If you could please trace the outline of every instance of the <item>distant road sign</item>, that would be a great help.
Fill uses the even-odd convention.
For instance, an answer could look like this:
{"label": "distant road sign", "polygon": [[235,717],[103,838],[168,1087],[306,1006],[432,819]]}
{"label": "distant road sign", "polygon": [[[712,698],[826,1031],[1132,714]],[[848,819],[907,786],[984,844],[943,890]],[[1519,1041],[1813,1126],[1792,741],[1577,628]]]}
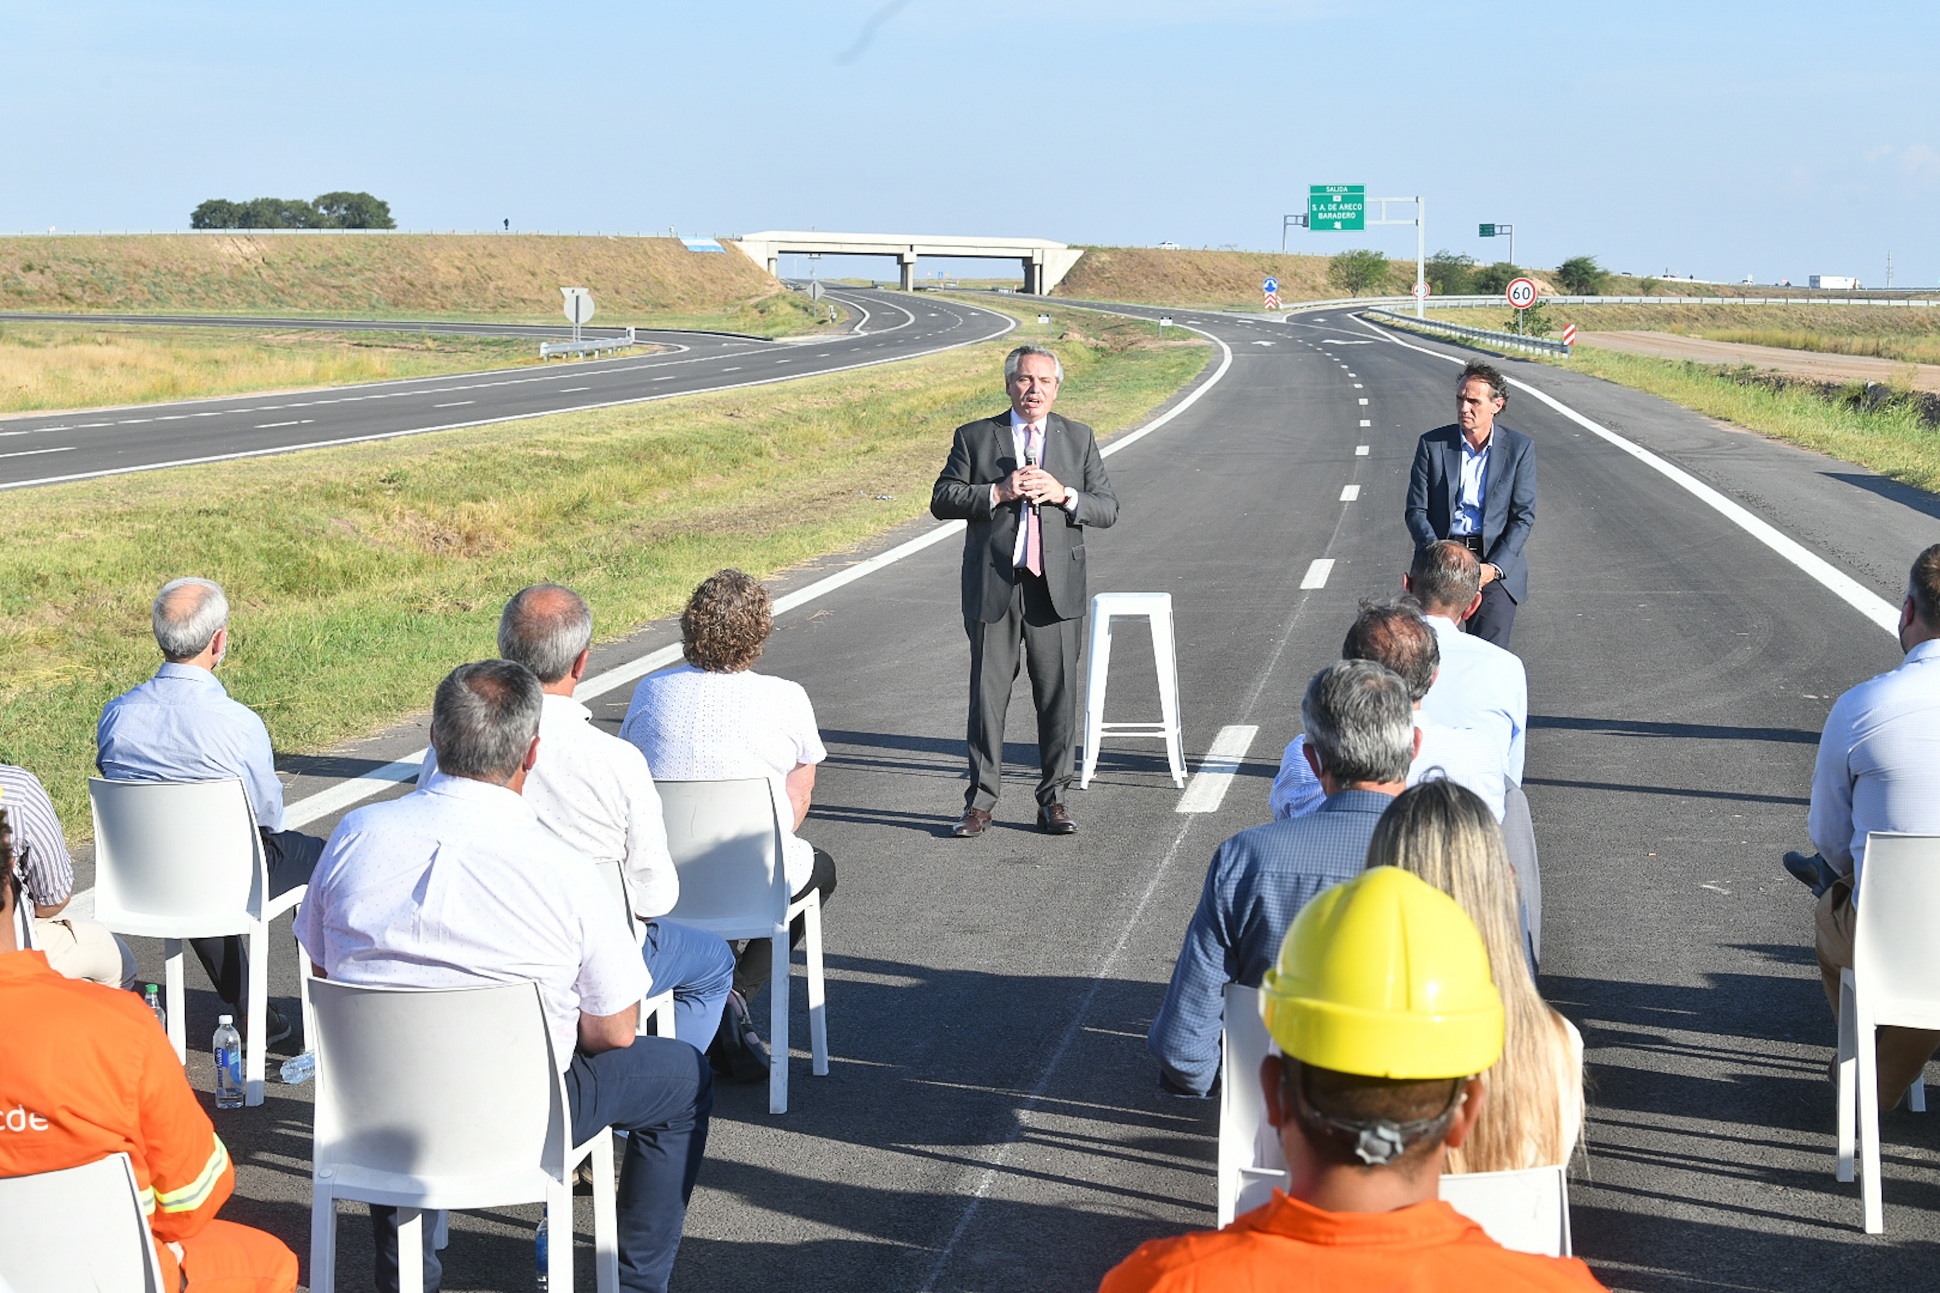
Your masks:
{"label": "distant road sign", "polygon": [[812,280],[807,290],[807,294],[811,300],[816,301],[821,300],[824,294],[824,289],[819,281]]}
{"label": "distant road sign", "polygon": [[1562,335],[1562,341],[1567,346],[1573,345],[1576,336],[1577,330],[1575,325],[1571,324],[1565,326]]}
{"label": "distant road sign", "polygon": [[1266,294],[1275,294],[1278,290],[1278,286],[1277,278],[1269,276],[1264,279],[1262,283],[1262,291]]}
{"label": "distant road sign", "polygon": [[1424,299],[1430,295],[1430,286],[1425,282],[1418,282],[1411,289],[1412,295],[1419,299]]}
{"label": "distant road sign", "polygon": [[1366,191],[1364,185],[1311,185],[1309,201],[1309,228],[1318,231],[1363,231],[1366,226]]}
{"label": "distant road sign", "polygon": [[1478,236],[1485,238],[1493,238],[1496,234],[1496,225],[1492,223],[1479,223]]}
{"label": "distant road sign", "polygon": [[1505,294],[1509,303],[1518,310],[1526,310],[1535,303],[1537,295],[1537,286],[1530,278],[1519,277],[1508,283]]}
{"label": "distant road sign", "polygon": [[1269,291],[1264,294],[1264,308],[1269,311],[1278,310],[1281,306],[1281,299],[1276,292]]}
{"label": "distant road sign", "polygon": [[562,287],[563,303],[563,312],[567,320],[576,326],[586,324],[594,315],[595,309],[593,300],[589,291],[581,287]]}

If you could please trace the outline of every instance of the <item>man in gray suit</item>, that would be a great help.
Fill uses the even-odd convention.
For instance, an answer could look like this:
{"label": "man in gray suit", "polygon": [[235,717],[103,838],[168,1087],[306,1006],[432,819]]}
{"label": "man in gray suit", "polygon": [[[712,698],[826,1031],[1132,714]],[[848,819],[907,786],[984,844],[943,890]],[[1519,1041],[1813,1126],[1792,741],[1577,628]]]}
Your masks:
{"label": "man in gray suit", "polygon": [[959,839],[980,836],[988,827],[1000,790],[1005,718],[1021,655],[1029,670],[1038,718],[1041,775],[1036,794],[1039,830],[1064,836],[1077,830],[1063,797],[1074,778],[1077,666],[1088,605],[1083,528],[1111,526],[1118,506],[1091,429],[1050,412],[1063,376],[1061,362],[1048,349],[1027,345],[1012,350],[1004,364],[1010,410],[957,428],[947,461],[933,488],[931,511],[937,518],[967,520],[961,577],[962,609],[970,646],[971,672],[968,720],[969,781],[964,812],[951,831]]}
{"label": "man in gray suit", "polygon": [[1469,633],[1507,649],[1517,608],[1527,595],[1527,565],[1522,550],[1534,523],[1537,480],[1534,448],[1528,437],[1494,422],[1508,400],[1506,381],[1498,370],[1484,362],[1469,362],[1458,380],[1457,421],[1420,436],[1411,471],[1405,518],[1417,552],[1440,540],[1452,539],[1469,548],[1481,563],[1482,601],[1463,626]]}

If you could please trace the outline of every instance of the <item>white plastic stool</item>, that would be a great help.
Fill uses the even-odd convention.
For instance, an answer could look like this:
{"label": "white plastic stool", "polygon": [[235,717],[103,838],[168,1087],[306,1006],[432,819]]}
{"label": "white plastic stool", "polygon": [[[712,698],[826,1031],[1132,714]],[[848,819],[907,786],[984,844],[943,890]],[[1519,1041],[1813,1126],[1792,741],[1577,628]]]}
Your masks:
{"label": "white plastic stool", "polygon": [[[1079,788],[1087,787],[1095,771],[1102,739],[1107,735],[1162,738],[1166,741],[1168,761],[1175,785],[1183,787],[1185,779],[1171,600],[1170,593],[1101,593],[1092,598],[1086,697],[1086,717]],[[1105,723],[1104,712],[1113,618],[1145,617],[1149,625],[1158,680],[1161,720],[1157,723]]]}

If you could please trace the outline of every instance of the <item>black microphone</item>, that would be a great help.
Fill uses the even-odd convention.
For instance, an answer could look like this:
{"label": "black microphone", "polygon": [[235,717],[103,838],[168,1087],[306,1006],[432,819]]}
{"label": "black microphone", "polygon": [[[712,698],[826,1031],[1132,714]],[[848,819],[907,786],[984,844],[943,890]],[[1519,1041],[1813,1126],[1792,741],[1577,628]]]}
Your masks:
{"label": "black microphone", "polygon": [[[1037,466],[1036,455],[1032,447],[1031,435],[1027,427],[1024,448],[1025,465],[1033,468]],[[1032,500],[1028,505],[1034,518],[1040,516],[1039,504]]]}

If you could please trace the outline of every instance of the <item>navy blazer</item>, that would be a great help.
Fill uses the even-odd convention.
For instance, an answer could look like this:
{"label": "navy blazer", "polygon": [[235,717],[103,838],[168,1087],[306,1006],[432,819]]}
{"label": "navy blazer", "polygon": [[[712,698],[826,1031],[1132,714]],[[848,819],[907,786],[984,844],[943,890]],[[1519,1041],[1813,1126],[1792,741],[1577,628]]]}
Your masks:
{"label": "navy blazer", "polygon": [[[1497,423],[1493,429],[1484,489],[1483,560],[1500,569],[1504,590],[1518,605],[1527,597],[1527,566],[1522,550],[1534,523],[1537,479],[1533,442],[1526,436]],[[1459,507],[1462,435],[1459,426],[1450,423],[1420,436],[1410,475],[1405,518],[1417,550],[1449,536],[1451,522]]]}

